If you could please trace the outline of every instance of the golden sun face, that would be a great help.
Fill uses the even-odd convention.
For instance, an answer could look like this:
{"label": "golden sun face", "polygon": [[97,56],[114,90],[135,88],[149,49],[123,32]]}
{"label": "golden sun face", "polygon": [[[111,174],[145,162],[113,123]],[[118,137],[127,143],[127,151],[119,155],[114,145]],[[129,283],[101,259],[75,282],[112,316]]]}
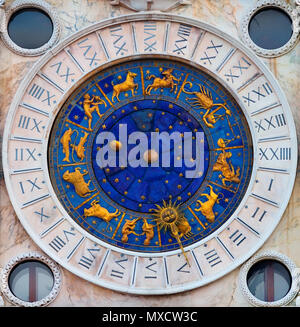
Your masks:
{"label": "golden sun face", "polygon": [[179,226],[180,226],[185,218],[183,213],[180,208],[180,204],[176,204],[176,200],[173,204],[171,199],[168,204],[166,201],[163,201],[163,206],[158,205],[156,204],[157,209],[153,209],[154,220],[155,220],[159,229],[164,229],[164,233],[168,230],[170,230],[174,236],[175,236]]}

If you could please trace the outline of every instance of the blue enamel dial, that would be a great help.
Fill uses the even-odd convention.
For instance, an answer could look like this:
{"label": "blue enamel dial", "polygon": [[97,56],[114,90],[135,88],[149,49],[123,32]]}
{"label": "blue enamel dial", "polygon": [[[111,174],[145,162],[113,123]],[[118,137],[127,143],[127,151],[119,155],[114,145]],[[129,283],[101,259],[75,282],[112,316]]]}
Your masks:
{"label": "blue enamel dial", "polygon": [[[252,141],[248,125],[241,108],[227,90],[211,76],[199,69],[180,62],[162,59],[145,60],[118,64],[98,72],[78,87],[61,108],[53,125],[48,147],[48,164],[52,184],[59,201],[72,219],[89,233],[102,241],[119,248],[134,251],[155,253],[169,251],[190,245],[203,239],[222,226],[231,216],[243,198],[251,176],[253,156]],[[158,147],[153,146],[151,137],[156,137],[160,133],[174,136],[170,143],[158,142]],[[108,155],[115,155],[115,165],[111,161],[105,166],[99,164],[99,157],[106,160]],[[199,156],[201,164],[193,176],[188,175]],[[188,146],[185,142],[186,136],[192,140],[190,150],[184,153]],[[126,155],[126,164],[120,164],[120,152]],[[146,139],[142,147],[141,140],[133,142],[134,137],[142,136]],[[127,138],[121,137],[120,127],[126,128]],[[167,151],[170,161],[167,165],[162,158]],[[143,165],[133,165],[130,158]],[[100,142],[101,137],[106,138],[106,142]]]}

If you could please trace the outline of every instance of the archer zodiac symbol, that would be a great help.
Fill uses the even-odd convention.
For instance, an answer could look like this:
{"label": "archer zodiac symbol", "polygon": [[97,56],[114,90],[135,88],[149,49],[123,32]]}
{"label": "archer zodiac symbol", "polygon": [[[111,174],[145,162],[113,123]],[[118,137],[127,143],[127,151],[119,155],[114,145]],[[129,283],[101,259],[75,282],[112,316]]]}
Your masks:
{"label": "archer zodiac symbol", "polygon": [[172,74],[173,68],[170,68],[160,73],[163,75],[163,78],[158,77],[154,75],[147,76],[146,78],[149,80],[153,78],[154,78],[154,80],[152,84],[147,86],[145,93],[149,96],[152,90],[152,89],[157,90],[159,88],[171,88],[172,93],[175,87],[175,94],[177,93],[178,85],[178,84],[173,82],[175,81],[179,83],[182,77],[178,78],[177,78],[173,75]]}
{"label": "archer zodiac symbol", "polygon": [[[88,118],[88,122],[89,128],[88,126],[89,131],[92,131],[91,125],[92,121],[92,113],[96,110],[97,113],[100,119],[103,115],[104,114],[100,114],[99,107],[100,104],[102,104],[106,107],[107,106],[105,101],[103,100],[98,96],[93,96],[91,100],[89,93],[88,95],[88,93],[84,95],[83,107],[85,114]],[[96,101],[96,102],[93,101],[97,100]]]}
{"label": "archer zodiac symbol", "polygon": [[[237,167],[236,172],[234,167],[231,162],[230,160],[228,163],[227,159],[229,159],[233,156],[231,152],[226,152],[225,149],[226,145],[231,141],[224,141],[224,139],[220,138],[217,142],[218,145],[221,149],[222,153],[220,153],[215,164],[213,166],[213,171],[221,171],[222,175],[220,174],[219,176],[222,180],[222,184],[227,187],[226,182],[240,183],[240,177],[239,179],[240,171],[240,167]],[[231,187],[232,185],[228,186]]]}
{"label": "archer zodiac symbol", "polygon": [[82,174],[81,172],[81,168],[80,167],[76,167],[73,173],[68,170],[63,174],[63,179],[67,182],[73,184],[75,191],[79,196],[84,197],[88,196],[91,193],[95,191],[96,190],[90,190],[89,187],[91,180],[90,180],[86,183],[83,176],[87,175],[89,171],[84,170]]}
{"label": "archer zodiac symbol", "polygon": [[[188,84],[190,89],[192,88],[192,83],[188,81],[183,85],[183,92],[190,95],[195,95],[195,97],[190,98],[186,98],[186,100],[190,105],[196,109],[202,109],[206,110],[203,116],[203,121],[209,128],[213,128],[215,123],[221,118],[226,115],[231,116],[231,112],[224,104],[218,103],[214,103],[213,101],[211,92],[202,85],[198,84],[200,92],[193,91],[193,92],[185,90],[185,85]],[[225,110],[225,114],[221,115],[215,113],[223,108]],[[213,111],[212,108],[217,106]]]}
{"label": "archer zodiac symbol", "polygon": [[123,82],[115,85],[114,86],[112,81],[113,89],[112,102],[114,102],[115,96],[119,102],[119,95],[122,91],[123,92],[131,90],[132,94],[133,97],[135,88],[137,91],[138,87],[138,83],[134,83],[134,78],[138,75],[135,73],[133,73],[129,71],[127,73],[126,80]]}
{"label": "archer zodiac symbol", "polygon": [[84,208],[84,217],[91,217],[91,216],[99,218],[103,220],[107,223],[109,223],[113,218],[118,217],[121,213],[118,209],[113,213],[111,213],[105,208],[99,205],[97,200],[93,200],[91,203],[91,207],[89,208]]}
{"label": "archer zodiac symbol", "polygon": [[207,201],[205,202],[200,201],[202,200],[197,200],[197,203],[200,204],[200,208],[195,208],[195,211],[200,211],[206,218],[210,223],[214,222],[215,218],[215,213],[213,212],[213,208],[215,204],[215,203],[219,203],[220,199],[218,199],[219,195],[220,194],[216,194],[213,189],[212,186],[208,185],[208,186],[210,189],[210,194],[202,193],[201,196],[205,196],[207,199]]}

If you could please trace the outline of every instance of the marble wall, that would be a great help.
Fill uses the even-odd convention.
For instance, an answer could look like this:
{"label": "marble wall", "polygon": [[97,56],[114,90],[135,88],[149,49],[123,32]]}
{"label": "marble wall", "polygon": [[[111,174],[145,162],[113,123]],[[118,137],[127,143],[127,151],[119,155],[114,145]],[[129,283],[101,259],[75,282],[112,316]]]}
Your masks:
{"label": "marble wall", "polygon": [[[194,290],[173,295],[161,296],[135,296],[116,292],[96,286],[76,276],[62,268],[63,279],[62,288],[58,296],[51,306],[180,306],[249,306],[238,286],[238,278],[240,267],[215,282]],[[188,16],[192,16],[217,27],[234,37],[238,38],[238,31],[242,16],[255,4],[256,0],[191,0],[191,5],[182,6],[172,11],[173,13]],[[47,2],[56,7],[62,28],[61,39],[91,24],[103,19],[132,12],[128,9],[110,5],[108,0],[48,0]],[[39,250],[38,246],[32,241],[23,228],[15,214],[6,190],[1,167],[0,177],[0,269],[13,257],[24,252]],[[300,254],[299,250],[300,238],[300,175],[298,166],[298,174],[296,178],[295,186],[288,206],[277,228],[260,250],[276,250],[288,256],[300,267]],[[0,41],[0,137],[2,137],[5,123],[5,118],[11,101],[20,82],[39,57],[25,57],[15,54]],[[262,59],[277,78],[286,95],[293,113],[298,135],[300,131],[300,94],[299,90],[300,48],[298,44],[292,51],[276,59]],[[4,299],[5,306],[12,305]],[[6,7],[14,1],[6,1]]]}

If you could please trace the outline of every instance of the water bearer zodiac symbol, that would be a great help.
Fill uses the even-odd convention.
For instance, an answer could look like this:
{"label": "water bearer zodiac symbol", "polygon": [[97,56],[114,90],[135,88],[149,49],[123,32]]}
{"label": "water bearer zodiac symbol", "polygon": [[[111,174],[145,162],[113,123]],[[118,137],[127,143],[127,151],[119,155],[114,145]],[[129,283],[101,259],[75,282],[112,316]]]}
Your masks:
{"label": "water bearer zodiac symbol", "polygon": [[63,152],[65,155],[64,159],[62,161],[70,162],[69,155],[70,155],[70,151],[69,144],[71,140],[71,136],[73,132],[71,128],[67,129],[69,130],[66,130],[62,137],[61,136],[60,143],[62,144],[63,148]]}
{"label": "water bearer zodiac symbol", "polygon": [[[213,101],[211,92],[202,85],[198,84],[200,92],[194,91],[193,92],[185,90],[185,85],[188,84],[190,89],[192,88],[192,83],[188,81],[183,85],[183,92],[190,95],[195,95],[195,97],[190,98],[186,98],[186,100],[190,105],[196,109],[202,109],[206,110],[203,116],[203,121],[209,128],[213,128],[215,123],[221,118],[225,115],[231,116],[231,112],[224,104],[218,103],[214,103]],[[225,114],[221,115],[215,113],[221,109],[225,109]],[[214,109],[213,107],[218,107]]]}
{"label": "water bearer zodiac symbol", "polygon": [[[225,140],[221,138],[217,141],[218,146],[221,148],[222,153],[220,153],[217,159],[217,160],[213,166],[213,171],[220,171],[222,174],[219,175],[219,178],[222,179],[222,184],[227,187],[226,182],[240,183],[240,177],[239,179],[240,171],[240,167],[237,167],[236,172],[234,167],[231,162],[232,161],[226,161],[232,157],[232,153],[231,152],[227,152],[225,151],[226,145],[232,140]],[[228,186],[231,187],[232,185]]]}
{"label": "water bearer zodiac symbol", "polygon": [[65,131],[65,132],[62,137],[61,136],[60,143],[61,143],[63,148],[63,152],[65,155],[64,159],[62,161],[70,162],[70,157],[69,159],[70,153],[70,146],[72,147],[72,158],[74,162],[76,161],[73,156],[74,149],[76,153],[81,162],[85,157],[85,149],[84,145],[86,141],[89,134],[90,133],[84,132],[84,136],[80,138],[78,145],[72,144],[70,145],[71,137],[73,133],[77,133],[77,137],[78,136],[78,132],[77,130],[73,130],[70,128]]}
{"label": "water bearer zodiac symbol", "polygon": [[172,74],[173,68],[170,68],[160,73],[163,75],[163,78],[157,77],[154,75],[152,75],[145,77],[149,80],[153,78],[154,78],[154,80],[152,84],[147,86],[145,93],[149,96],[152,90],[152,89],[157,90],[159,88],[163,89],[164,88],[171,88],[171,92],[176,91],[173,93],[177,93],[178,84],[173,82],[175,81],[179,83],[181,79],[182,78],[177,78],[173,75]]}
{"label": "water bearer zodiac symbol", "polygon": [[88,95],[88,93],[84,95],[83,107],[85,114],[88,118],[88,123],[89,127],[88,128],[91,132],[92,130],[91,126],[92,120],[92,113],[96,110],[97,113],[100,119],[103,115],[104,114],[100,114],[99,107],[100,104],[102,104],[106,107],[107,106],[105,101],[103,100],[98,96],[93,96],[91,100],[89,93]]}
{"label": "water bearer zodiac symbol", "polygon": [[119,94],[122,92],[130,91],[131,89],[132,95],[133,97],[135,88],[137,91],[138,87],[138,83],[134,83],[134,78],[138,75],[135,73],[133,73],[129,71],[127,73],[126,80],[123,82],[115,85],[114,86],[112,81],[113,89],[112,102],[114,102],[115,96],[119,102]]}

